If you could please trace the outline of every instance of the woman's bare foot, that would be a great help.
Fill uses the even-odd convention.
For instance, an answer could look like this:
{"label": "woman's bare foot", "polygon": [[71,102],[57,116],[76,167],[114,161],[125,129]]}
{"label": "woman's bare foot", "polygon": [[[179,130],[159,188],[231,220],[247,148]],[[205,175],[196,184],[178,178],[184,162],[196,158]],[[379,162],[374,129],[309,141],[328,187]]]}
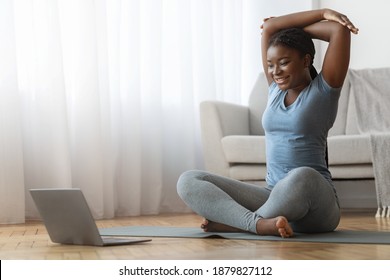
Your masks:
{"label": "woman's bare foot", "polygon": [[237,228],[232,227],[227,225],[215,222],[210,221],[206,219],[204,219],[201,225],[201,229],[202,228],[204,232],[244,232],[244,231]]}
{"label": "woman's bare foot", "polygon": [[293,236],[293,231],[288,222],[286,218],[282,216],[277,216],[279,217],[268,219],[262,219],[258,220],[256,227],[257,233],[260,235],[269,235],[282,236],[280,237],[287,238]]}
{"label": "woman's bare foot", "polygon": [[[280,236],[286,238],[293,236],[293,231],[288,222],[286,218],[282,216],[277,217],[269,219],[262,219],[258,220],[256,227],[257,233],[259,235],[267,235]],[[223,224],[211,221],[204,219],[200,227],[206,232],[246,232],[246,231],[230,226]]]}

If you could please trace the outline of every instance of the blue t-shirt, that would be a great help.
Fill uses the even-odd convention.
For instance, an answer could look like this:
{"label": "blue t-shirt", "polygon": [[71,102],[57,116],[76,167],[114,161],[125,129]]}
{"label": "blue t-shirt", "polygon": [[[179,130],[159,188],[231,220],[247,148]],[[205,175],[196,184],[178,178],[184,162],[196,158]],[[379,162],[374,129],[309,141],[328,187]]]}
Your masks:
{"label": "blue t-shirt", "polygon": [[287,91],[280,90],[275,82],[272,83],[269,88],[269,94],[267,107],[263,115],[262,122],[265,131],[266,141],[267,169],[266,181],[269,186],[274,186],[277,182],[285,177],[290,170],[299,167],[310,167],[320,172],[325,178],[331,182],[331,175],[327,167],[325,158],[327,137],[329,129],[332,127],[336,117],[341,88],[331,88],[323,78],[321,72],[299,95],[293,104],[286,107],[284,101]]}

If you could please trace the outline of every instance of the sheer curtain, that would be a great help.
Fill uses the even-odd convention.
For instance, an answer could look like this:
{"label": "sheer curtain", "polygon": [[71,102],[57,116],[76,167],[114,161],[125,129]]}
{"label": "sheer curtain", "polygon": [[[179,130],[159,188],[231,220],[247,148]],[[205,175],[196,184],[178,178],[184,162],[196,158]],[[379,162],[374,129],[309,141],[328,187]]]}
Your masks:
{"label": "sheer curtain", "polygon": [[[261,18],[279,10],[261,9],[267,1],[223,0],[95,0],[0,0],[0,223],[21,223],[27,218],[37,218],[38,214],[28,192],[32,188],[82,188],[95,218],[103,218],[189,211],[176,195],[176,181],[182,171],[202,167],[198,114],[199,102],[206,99],[215,99],[244,104],[260,67],[259,43]],[[303,1],[296,10],[312,1]]]}

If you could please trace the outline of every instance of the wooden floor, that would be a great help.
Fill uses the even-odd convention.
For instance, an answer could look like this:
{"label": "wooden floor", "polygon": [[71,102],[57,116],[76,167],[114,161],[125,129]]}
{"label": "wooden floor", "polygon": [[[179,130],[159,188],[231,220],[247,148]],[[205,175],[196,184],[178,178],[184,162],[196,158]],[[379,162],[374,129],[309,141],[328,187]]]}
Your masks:
{"label": "wooden floor", "polygon": [[[61,260],[66,259],[86,259],[90,260],[101,259],[105,260],[118,259],[136,259],[140,260],[169,259],[198,260],[215,259],[265,259],[269,260],[288,259],[302,260],[309,259],[333,260],[344,259],[354,260],[358,259],[365,260],[390,260],[390,245],[331,244],[327,243],[314,243],[234,240],[214,239],[162,238],[153,238],[152,242],[140,244],[108,247],[102,247],[67,245],[54,244],[50,240],[44,226],[38,222],[30,222],[20,225],[0,225],[0,259],[4,260],[19,259],[25,260],[32,259],[36,260],[47,259]],[[99,228],[106,227],[136,225],[185,226],[199,226],[201,220],[198,216],[191,214],[182,214],[178,215],[169,215],[121,218],[96,222]],[[390,231],[390,219],[374,219],[374,212],[347,212],[343,213],[339,229],[347,229],[385,231]]]}

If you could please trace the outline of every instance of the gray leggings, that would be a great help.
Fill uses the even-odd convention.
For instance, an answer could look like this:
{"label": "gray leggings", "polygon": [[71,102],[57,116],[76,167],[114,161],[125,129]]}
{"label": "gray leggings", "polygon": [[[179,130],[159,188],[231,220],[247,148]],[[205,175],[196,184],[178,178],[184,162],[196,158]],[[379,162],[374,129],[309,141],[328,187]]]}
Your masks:
{"label": "gray leggings", "polygon": [[262,218],[273,218],[279,216],[285,216],[295,232],[311,233],[332,231],[338,226],[340,218],[340,209],[336,193],[332,185],[317,171],[308,167],[300,167],[289,172],[287,176],[276,184],[272,189],[268,187],[261,187],[202,171],[194,170],[183,173],[180,177],[177,184],[178,194],[193,211],[209,220],[227,225],[256,234],[256,222]]}

